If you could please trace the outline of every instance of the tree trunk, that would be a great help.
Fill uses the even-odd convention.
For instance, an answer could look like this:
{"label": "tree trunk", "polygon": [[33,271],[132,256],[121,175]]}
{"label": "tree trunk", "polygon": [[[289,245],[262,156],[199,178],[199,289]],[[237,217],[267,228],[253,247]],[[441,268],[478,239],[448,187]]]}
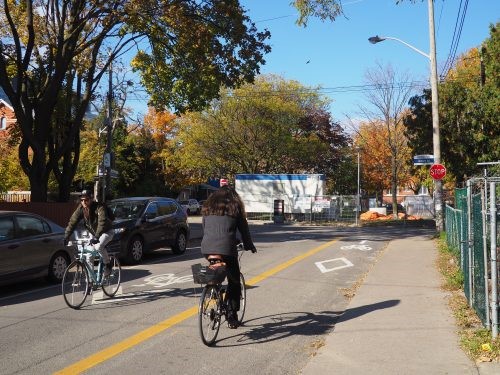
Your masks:
{"label": "tree trunk", "polygon": [[392,199],[393,217],[394,219],[398,219],[397,205],[397,174],[396,159],[393,155],[391,162],[392,172],[391,185]]}

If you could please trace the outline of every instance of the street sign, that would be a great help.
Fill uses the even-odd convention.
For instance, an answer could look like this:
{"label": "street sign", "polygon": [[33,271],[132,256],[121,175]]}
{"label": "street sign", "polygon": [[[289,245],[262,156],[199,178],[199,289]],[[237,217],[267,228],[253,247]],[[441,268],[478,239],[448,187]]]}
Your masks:
{"label": "street sign", "polygon": [[109,153],[104,153],[103,158],[103,164],[105,168],[107,168],[111,166],[111,154]]}
{"label": "street sign", "polygon": [[433,179],[438,180],[442,179],[446,174],[446,168],[441,164],[433,164],[430,169],[430,174]]}
{"label": "street sign", "polygon": [[415,155],[413,158],[414,165],[432,165],[434,162],[434,155]]}
{"label": "street sign", "polygon": [[220,181],[220,187],[227,185],[228,185],[228,180],[223,178],[221,178]]}

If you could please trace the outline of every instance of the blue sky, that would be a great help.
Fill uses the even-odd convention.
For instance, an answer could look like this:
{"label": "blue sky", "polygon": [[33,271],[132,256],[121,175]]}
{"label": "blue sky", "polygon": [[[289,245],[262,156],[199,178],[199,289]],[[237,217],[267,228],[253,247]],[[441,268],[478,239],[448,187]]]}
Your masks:
{"label": "blue sky", "polygon": [[[346,114],[355,119],[364,100],[363,92],[352,87],[366,84],[364,76],[367,69],[373,69],[378,62],[384,65],[390,64],[399,72],[409,74],[413,81],[429,81],[429,60],[400,43],[390,40],[374,45],[368,42],[368,37],[376,35],[396,37],[427,53],[429,52],[428,0],[413,2],[407,0],[397,6],[395,0],[342,0],[345,15],[333,22],[311,19],[306,28],[296,26],[297,12],[290,4],[291,0],[242,0],[241,4],[247,9],[250,17],[259,29],[268,29],[271,33],[272,52],[266,56],[266,65],[262,66],[261,73],[279,74],[286,79],[296,80],[306,86],[321,86],[323,93],[332,99],[330,110],[334,119],[341,122],[346,121]],[[489,36],[489,24],[500,21],[500,0],[435,0],[434,5],[438,72],[440,73],[450,51],[455,28],[459,26],[466,2],[467,6],[456,54],[457,57],[469,49],[478,45]],[[131,104],[138,111],[145,113],[145,101],[135,101]]]}
{"label": "blue sky", "polygon": [[[334,23],[311,20],[306,28],[296,27],[297,11],[289,5],[290,0],[245,0],[241,2],[248,10],[250,16],[259,28],[267,28],[271,33],[272,52],[266,58],[267,63],[262,68],[261,73],[277,73],[288,79],[294,79],[307,86],[323,86],[322,92],[333,100],[330,110],[335,120],[344,121],[346,114],[355,118],[364,99],[363,93],[351,87],[366,84],[364,76],[367,69],[373,69],[377,63],[390,64],[399,72],[408,73],[414,81],[429,81],[429,60],[397,41],[389,40],[373,45],[368,42],[368,37],[376,35],[396,37],[428,54],[429,48],[428,2],[424,0],[413,3],[409,0],[397,5],[395,0],[343,0],[344,17],[339,17]],[[480,43],[489,36],[489,25],[500,20],[500,0],[471,0],[468,4],[457,49],[457,56]],[[461,2],[463,11],[466,0],[435,0],[434,4],[438,74],[448,57]]]}

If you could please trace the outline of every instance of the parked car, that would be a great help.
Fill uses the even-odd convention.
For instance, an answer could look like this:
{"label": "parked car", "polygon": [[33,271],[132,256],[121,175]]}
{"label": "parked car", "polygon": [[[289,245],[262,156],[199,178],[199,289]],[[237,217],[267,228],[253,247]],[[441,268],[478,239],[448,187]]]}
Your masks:
{"label": "parked car", "polygon": [[46,276],[51,282],[61,282],[65,271],[70,262],[74,259],[74,248],[64,246],[64,229],[51,221],[38,215],[19,211],[0,211],[0,286],[20,281]]}
{"label": "parked car", "polygon": [[175,199],[156,197],[130,197],[109,201],[108,205],[115,215],[113,226],[115,234],[108,246],[109,252],[116,254],[126,262],[135,264],[141,262],[145,253],[168,245],[174,253],[180,254],[185,252],[190,232],[186,214],[180,204]]}
{"label": "parked car", "polygon": [[[392,203],[388,203],[383,206],[387,209],[386,210],[387,215],[392,214],[393,212],[393,208]],[[398,203],[397,205],[397,209],[398,213],[404,213],[406,212],[404,207],[402,204]]]}
{"label": "parked car", "polygon": [[194,214],[199,214],[201,210],[201,206],[197,200],[195,199],[190,199],[186,200],[180,201],[181,206],[184,208],[187,215]]}

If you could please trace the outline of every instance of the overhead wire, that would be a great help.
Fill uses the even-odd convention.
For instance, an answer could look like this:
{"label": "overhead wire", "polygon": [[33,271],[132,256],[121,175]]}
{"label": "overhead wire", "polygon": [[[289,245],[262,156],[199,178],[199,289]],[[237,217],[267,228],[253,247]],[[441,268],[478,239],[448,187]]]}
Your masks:
{"label": "overhead wire", "polygon": [[453,65],[455,63],[456,55],[459,43],[468,6],[468,0],[465,0],[463,8],[462,5],[463,0],[461,0],[458,11],[454,29],[452,40],[448,57],[443,67],[440,76],[440,80],[447,76]]}

